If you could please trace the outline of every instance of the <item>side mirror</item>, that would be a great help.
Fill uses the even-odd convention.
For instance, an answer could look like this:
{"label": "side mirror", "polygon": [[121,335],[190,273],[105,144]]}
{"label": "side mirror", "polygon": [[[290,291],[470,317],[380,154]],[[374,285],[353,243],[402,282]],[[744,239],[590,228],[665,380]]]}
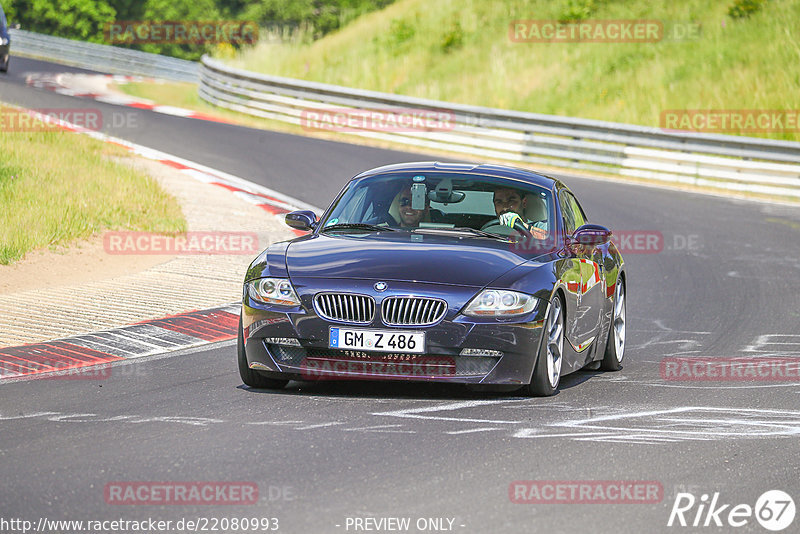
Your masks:
{"label": "side mirror", "polygon": [[611,240],[612,232],[607,228],[599,225],[591,224],[585,224],[580,227],[567,239],[568,245],[576,245],[597,246],[606,244]]}
{"label": "side mirror", "polygon": [[313,211],[307,210],[299,210],[286,214],[285,219],[286,224],[292,228],[303,231],[311,231],[316,227],[317,221],[316,215]]}

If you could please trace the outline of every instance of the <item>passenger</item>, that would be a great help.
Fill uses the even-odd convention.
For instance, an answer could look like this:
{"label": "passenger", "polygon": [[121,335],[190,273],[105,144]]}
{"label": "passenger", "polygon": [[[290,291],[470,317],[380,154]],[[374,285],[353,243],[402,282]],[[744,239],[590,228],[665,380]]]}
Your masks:
{"label": "passenger", "polygon": [[410,186],[405,186],[395,197],[389,209],[389,213],[400,227],[418,227],[423,220],[428,221],[430,206],[427,197],[425,203],[425,208],[421,210],[416,210],[412,208],[412,195]]}
{"label": "passenger", "polygon": [[528,198],[517,189],[505,187],[499,187],[494,190],[493,199],[495,211],[501,225],[513,228],[517,221],[536,238],[543,239],[547,236],[547,220],[533,221],[526,220],[523,216],[527,207]]}

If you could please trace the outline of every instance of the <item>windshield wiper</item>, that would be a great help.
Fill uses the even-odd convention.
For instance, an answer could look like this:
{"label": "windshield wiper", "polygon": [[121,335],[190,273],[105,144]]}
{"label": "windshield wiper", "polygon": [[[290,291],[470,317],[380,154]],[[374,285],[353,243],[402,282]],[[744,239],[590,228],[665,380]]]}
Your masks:
{"label": "windshield wiper", "polygon": [[440,231],[447,232],[469,233],[476,236],[489,238],[504,241],[509,241],[508,236],[502,236],[469,227],[422,227],[415,229],[415,231],[424,230],[430,230],[436,232]]}
{"label": "windshield wiper", "polygon": [[497,234],[493,234],[485,231],[469,227],[455,227],[454,230],[466,231],[479,236],[506,241],[510,241],[509,236],[502,236]]}
{"label": "windshield wiper", "polygon": [[323,227],[320,231],[323,232],[331,230],[345,230],[349,229],[375,231],[397,231],[396,229],[388,226],[381,226],[364,223],[339,223]]}

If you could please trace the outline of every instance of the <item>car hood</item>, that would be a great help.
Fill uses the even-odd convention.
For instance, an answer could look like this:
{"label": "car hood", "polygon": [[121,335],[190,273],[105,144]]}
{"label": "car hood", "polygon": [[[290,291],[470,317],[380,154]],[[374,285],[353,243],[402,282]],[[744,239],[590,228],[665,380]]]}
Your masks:
{"label": "car hood", "polygon": [[293,278],[317,278],[398,280],[482,287],[515,267],[531,259],[515,253],[512,245],[506,242],[482,238],[446,236],[407,232],[387,234],[357,234],[312,235],[294,241],[286,248],[286,264],[289,276]]}

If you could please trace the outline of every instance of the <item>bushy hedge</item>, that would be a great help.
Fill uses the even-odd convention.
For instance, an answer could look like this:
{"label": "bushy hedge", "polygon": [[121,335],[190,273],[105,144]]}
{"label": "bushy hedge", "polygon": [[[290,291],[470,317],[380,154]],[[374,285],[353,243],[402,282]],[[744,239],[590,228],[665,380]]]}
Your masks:
{"label": "bushy hedge", "polygon": [[[263,27],[304,27],[315,39],[333,31],[360,15],[387,5],[394,0],[3,0],[2,5],[11,24],[19,23],[26,30],[92,42],[107,43],[107,26],[115,21],[202,21],[233,20],[252,21]],[[145,43],[127,45],[132,48],[188,59],[197,60],[214,45],[208,44]]]}

